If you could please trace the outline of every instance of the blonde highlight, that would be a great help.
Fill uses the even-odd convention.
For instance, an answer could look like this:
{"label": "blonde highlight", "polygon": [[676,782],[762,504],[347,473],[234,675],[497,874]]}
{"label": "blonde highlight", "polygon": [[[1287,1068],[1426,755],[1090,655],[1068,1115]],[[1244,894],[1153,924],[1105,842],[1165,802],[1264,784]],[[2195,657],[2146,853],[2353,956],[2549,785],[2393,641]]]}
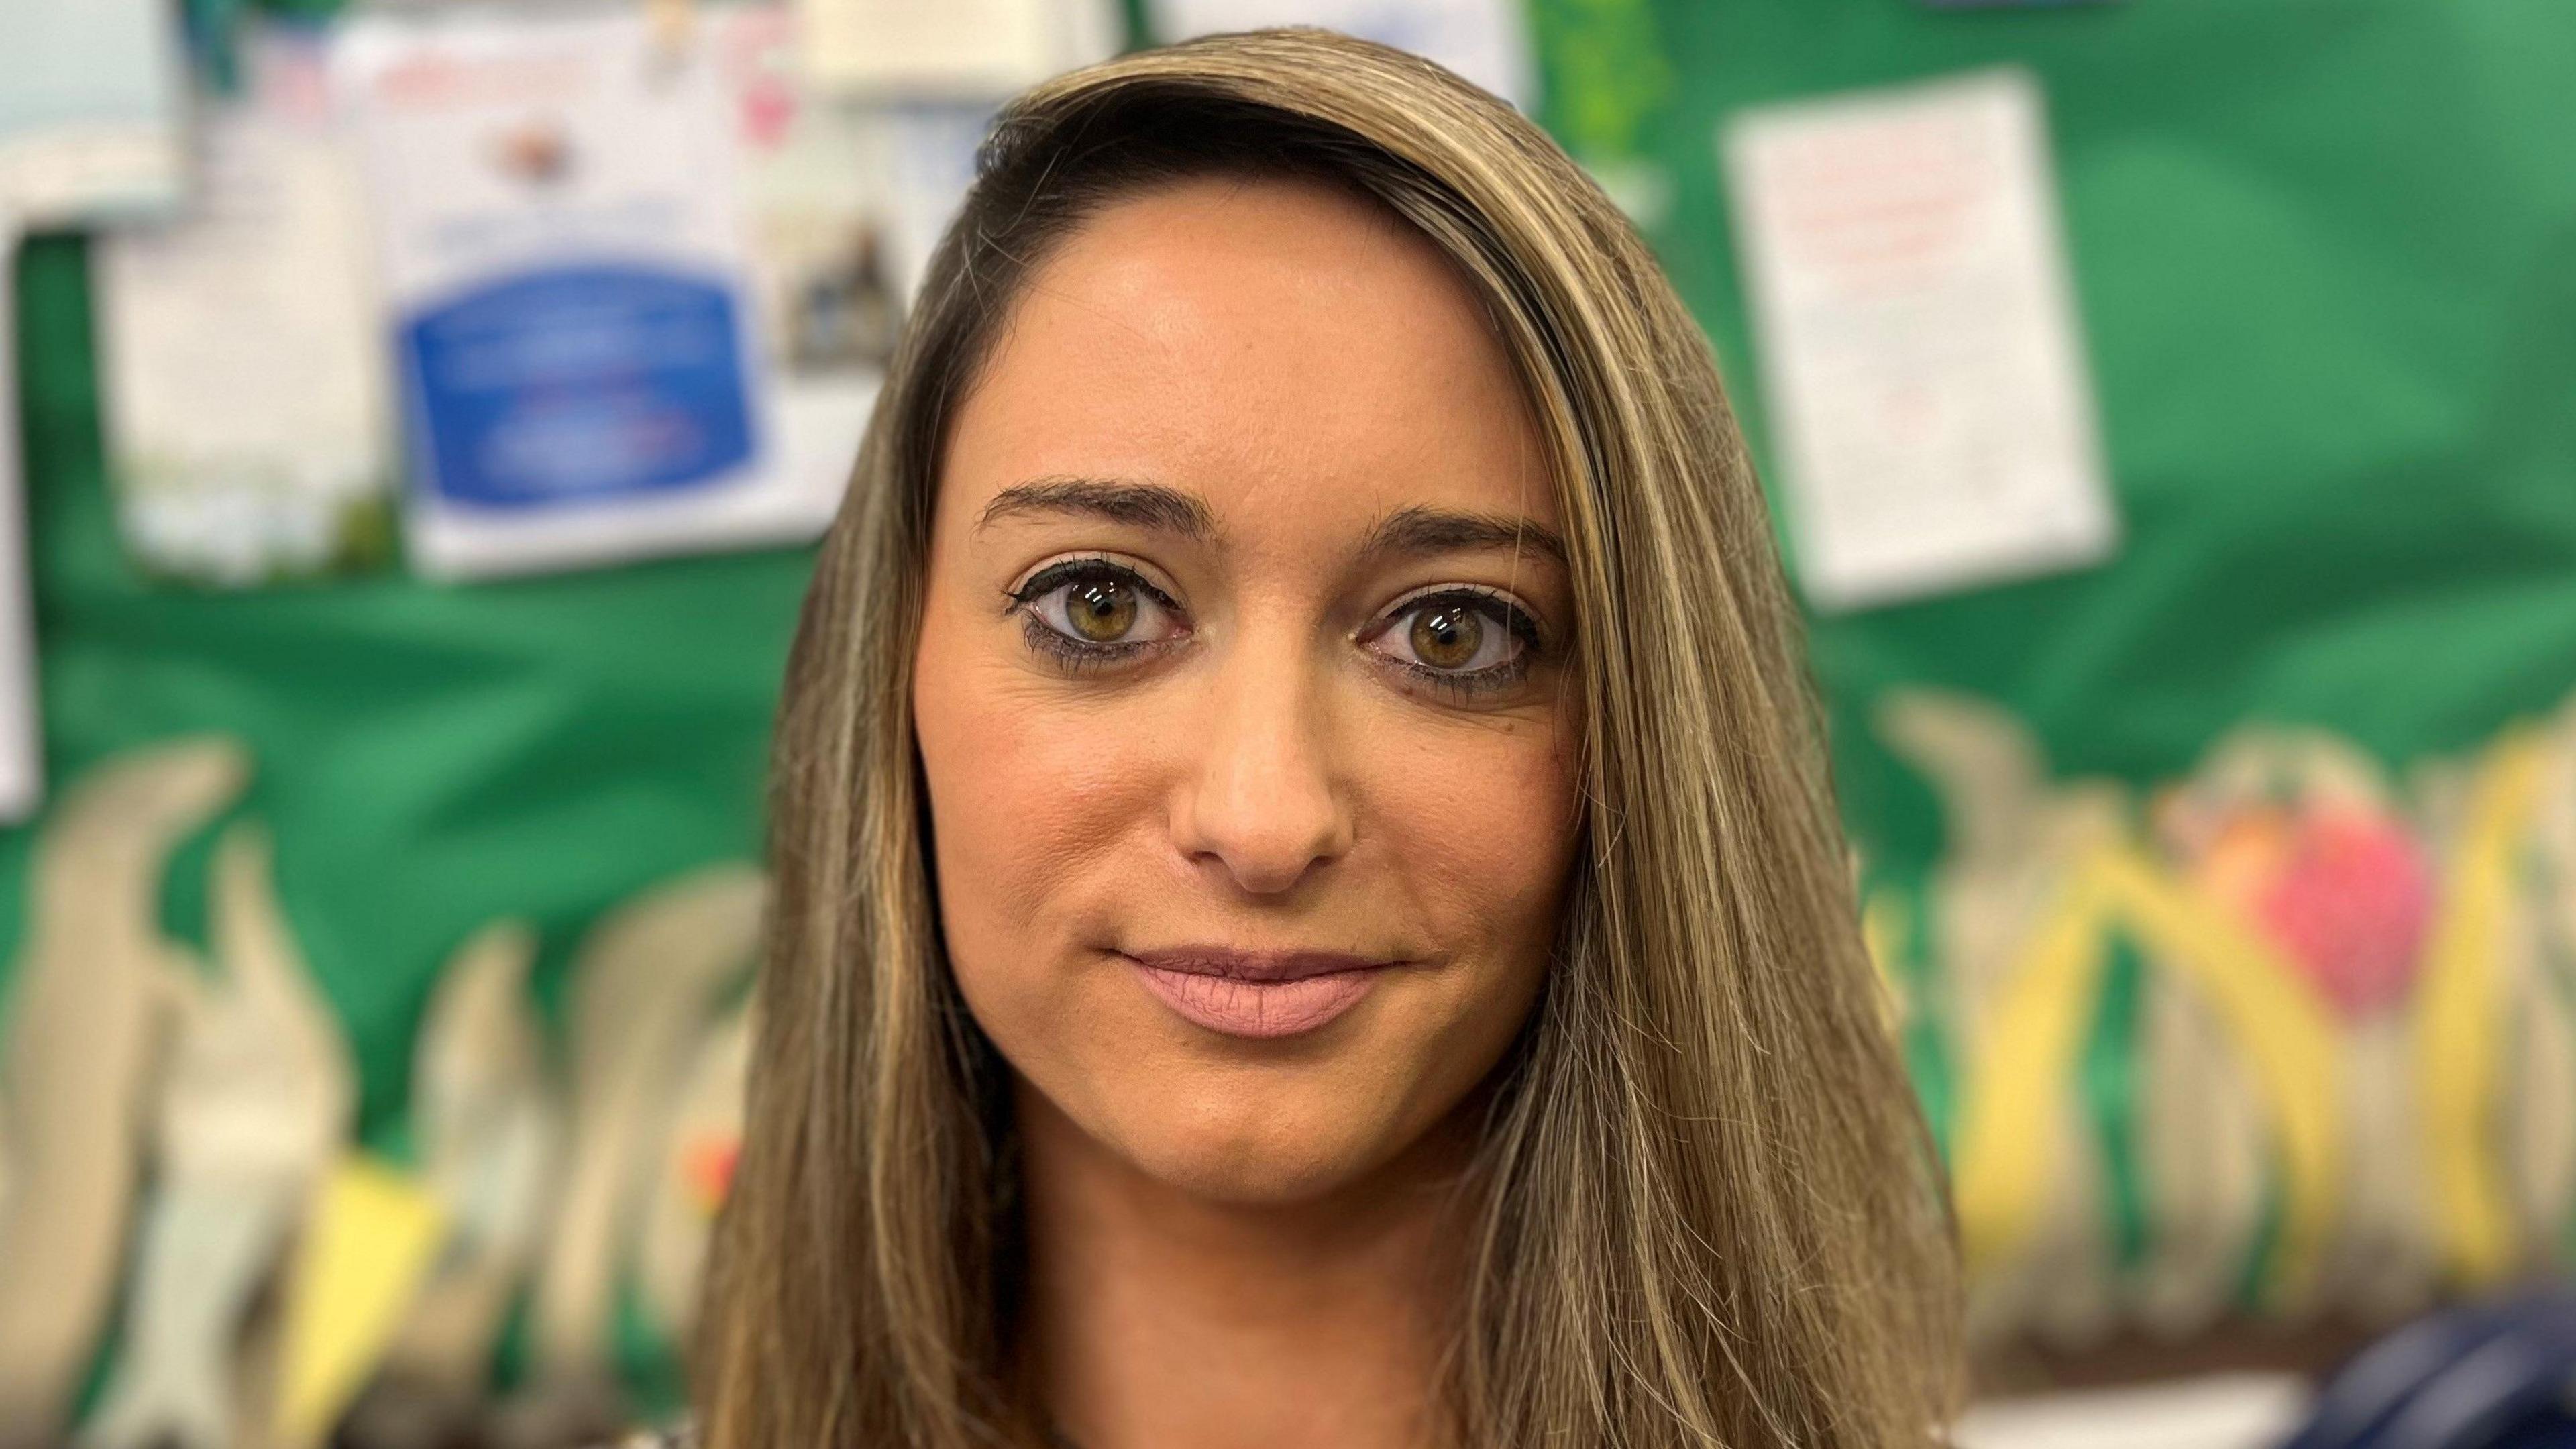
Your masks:
{"label": "blonde highlight", "polygon": [[1439,245],[1484,300],[1554,457],[1574,586],[1587,739],[1585,840],[1550,980],[1494,1091],[1479,1165],[1480,1223],[1447,1384],[1460,1444],[1837,1449],[1923,1443],[1956,1407],[1955,1243],[1935,1158],[1882,1020],[1878,978],[1864,956],[1798,619],[1781,578],[1768,514],[1705,338],[1624,216],[1545,134],[1504,104],[1416,56],[1324,31],[1293,27],[1220,36],[1123,57],[1043,83],[1006,107],[979,156],[979,183],[933,259],[799,619],[773,747],[771,857],[779,888],[762,975],[744,1154],[718,1236],[696,1366],[707,1449],[953,1449],[1034,1442],[1011,1356],[1018,1245],[1003,1072],[941,960],[908,701],[930,508],[947,427],[1046,248],[1104,206],[1164,178],[1206,172],[1322,176],[1374,198]]}

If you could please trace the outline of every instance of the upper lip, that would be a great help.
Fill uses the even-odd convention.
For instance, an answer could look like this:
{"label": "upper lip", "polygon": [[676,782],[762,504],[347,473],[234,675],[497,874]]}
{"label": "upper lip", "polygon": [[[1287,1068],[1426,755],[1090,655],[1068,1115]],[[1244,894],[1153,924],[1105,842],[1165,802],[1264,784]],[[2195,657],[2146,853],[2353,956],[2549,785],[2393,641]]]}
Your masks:
{"label": "upper lip", "polygon": [[1132,960],[1151,969],[1261,983],[1291,982],[1324,975],[1387,967],[1395,962],[1338,952],[1297,950],[1283,951],[1258,951],[1216,946],[1184,946],[1171,949],[1122,952]]}

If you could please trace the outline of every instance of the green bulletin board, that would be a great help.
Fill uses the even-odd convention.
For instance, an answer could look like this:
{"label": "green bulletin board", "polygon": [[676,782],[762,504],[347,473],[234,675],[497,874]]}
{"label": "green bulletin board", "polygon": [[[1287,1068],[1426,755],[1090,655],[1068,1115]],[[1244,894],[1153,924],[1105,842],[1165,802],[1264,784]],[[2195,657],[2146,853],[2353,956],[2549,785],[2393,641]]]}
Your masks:
{"label": "green bulletin board", "polygon": [[[1531,0],[1550,97],[1542,116],[1584,161],[1662,194],[1651,238],[1715,341],[1759,454],[1763,411],[1717,167],[1717,125],[1745,105],[2015,63],[2044,81],[2082,314],[2126,541],[2113,563],[2082,573],[1814,622],[1814,662],[1835,711],[1837,764],[1854,835],[1879,861],[1930,863],[1941,850],[1943,816],[1931,791],[1873,736],[1870,709],[1893,686],[1936,683],[1999,703],[2029,727],[2060,770],[2145,784],[2182,776],[2228,727],[2260,718],[2324,724],[2391,764],[2469,748],[2576,691],[2576,9],[2560,0],[2123,0],[2084,6],[1949,11],[1904,0]],[[438,968],[472,930],[507,915],[543,933],[538,988],[551,1005],[579,931],[607,905],[666,875],[757,852],[766,730],[810,550],[766,551],[505,583],[441,586],[397,576],[228,596],[146,586],[121,557],[104,489],[83,243],[46,236],[18,258],[24,442],[48,781],[55,791],[107,754],[176,734],[223,730],[249,743],[257,772],[243,809],[273,827],[283,904],[362,1068],[362,1138],[399,1153],[411,1037]],[[0,831],[0,960],[15,952],[31,831]],[[168,912],[178,935],[201,934],[205,841],[175,863]]]}
{"label": "green bulletin board", "polygon": [[[29,509],[49,787],[57,789],[103,755],[169,736],[212,730],[235,734],[252,748],[256,772],[242,807],[274,829],[280,894],[318,981],[340,1014],[363,1078],[363,1135],[380,1148],[398,1139],[413,1028],[439,967],[470,931],[500,916],[524,917],[544,934],[539,990],[550,993],[582,926],[603,908],[652,881],[695,866],[755,854],[767,723],[811,555],[804,549],[732,555],[503,583],[443,587],[398,576],[240,594],[178,592],[145,584],[124,562],[102,480],[82,244],[67,237],[31,243],[20,262]],[[184,937],[201,930],[204,847],[172,866],[172,925]],[[29,830],[1,834],[0,925],[16,940]]]}
{"label": "green bulletin board", "polygon": [[[1919,858],[1939,844],[1932,800],[1869,737],[1865,706],[1890,684],[1934,682],[2007,703],[2067,770],[2147,780],[2181,775],[2221,730],[2254,716],[2327,724],[2392,761],[2463,748],[2576,689],[2576,71],[2576,8],[2546,0],[2131,0],[2034,8],[1943,10],[1904,0],[1543,0],[1539,7],[1557,133],[1592,163],[1639,157],[1669,184],[1669,217],[1654,233],[1666,266],[1714,339],[1760,455],[1763,405],[1715,157],[1719,121],[1742,106],[2009,64],[2028,66],[2045,84],[2071,257],[2127,546],[2106,568],[1814,623],[1814,663],[1838,712],[1841,778],[1854,830],[1880,850]],[[1641,105],[1637,75],[1665,92]]]}
{"label": "green bulletin board", "polygon": [[[1957,10],[1908,0],[1540,0],[1553,129],[1594,170],[1648,201],[1652,240],[1714,341],[1759,458],[1773,456],[1718,162],[1719,126],[1745,106],[2019,65],[2045,90],[2066,238],[2125,544],[2100,568],[1810,622],[1848,825],[1865,859],[1874,944],[1903,988],[1907,1052],[1954,1171],[1983,1328],[2054,1322],[2075,1343],[2134,1313],[2190,1328],[2223,1311],[2418,1304],[2433,1285],[2472,1289],[2568,1264],[2576,1220],[2566,1188],[2576,1102],[2563,1077],[2576,982],[2576,410],[2576,8],[2541,0],[2142,0]],[[1891,750],[1888,707],[1930,689],[1975,702],[2041,761],[2038,803],[2005,851],[1961,858],[1962,792]],[[2234,1121],[2262,1179],[2222,1206],[2213,1091],[2256,1103]],[[2123,853],[2104,870],[2047,837],[2108,800]],[[2050,921],[2091,910],[2081,953],[2042,958]],[[2010,1029],[2050,1015],[2050,995],[2075,1003],[2046,1043]]]}

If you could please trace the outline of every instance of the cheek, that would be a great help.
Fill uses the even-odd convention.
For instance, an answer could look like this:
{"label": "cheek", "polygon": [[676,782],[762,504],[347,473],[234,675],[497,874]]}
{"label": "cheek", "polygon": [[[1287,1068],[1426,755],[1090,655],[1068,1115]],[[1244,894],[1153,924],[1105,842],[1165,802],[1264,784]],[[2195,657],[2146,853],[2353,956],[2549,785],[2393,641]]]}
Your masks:
{"label": "cheek", "polygon": [[1389,728],[1382,732],[1371,797],[1392,866],[1409,879],[1410,893],[1446,938],[1503,970],[1532,977],[1545,965],[1579,827],[1570,722],[1562,720],[1522,719],[1428,730]]}
{"label": "cheek", "polygon": [[1405,911],[1447,954],[1452,966],[1387,993],[1351,1079],[1330,1100],[1332,1113],[1373,1140],[1353,1143],[1354,1164],[1383,1157],[1425,1133],[1486,1077],[1524,1025],[1549,969],[1581,827],[1572,720],[1542,719],[1427,725],[1419,718],[1386,721],[1372,733],[1364,828],[1374,826],[1375,843],[1363,863],[1392,885]]}
{"label": "cheek", "polygon": [[913,715],[929,802],[940,917],[959,982],[981,1017],[989,1005],[999,1018],[986,1024],[1006,1036],[1010,1014],[1044,1007],[1046,992],[1064,978],[1054,970],[1085,921],[1075,902],[1097,894],[1083,889],[1123,851],[1131,851],[1151,793],[1150,766],[1131,749],[1114,748],[1116,722],[1068,710],[1058,689],[977,634],[980,622],[940,618],[936,609],[926,621],[915,668]]}

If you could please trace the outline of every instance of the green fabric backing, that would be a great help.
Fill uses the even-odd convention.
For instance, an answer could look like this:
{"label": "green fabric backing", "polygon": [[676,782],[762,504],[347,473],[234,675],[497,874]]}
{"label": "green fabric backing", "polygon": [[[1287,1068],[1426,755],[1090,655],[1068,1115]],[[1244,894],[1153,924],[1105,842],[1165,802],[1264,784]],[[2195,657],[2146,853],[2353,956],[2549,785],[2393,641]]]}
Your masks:
{"label": "green fabric backing", "polygon": [[[2325,723],[2392,762],[2469,747],[2576,687],[2576,5],[2556,0],[2141,0],[2066,9],[1940,12],[1907,0],[1532,0],[1552,96],[1542,116],[1592,164],[1645,164],[1671,197],[1653,240],[1716,343],[1759,452],[1762,410],[1716,166],[1715,127],[1738,106],[2016,61],[2046,81],[2081,309],[2127,543],[2114,563],[2084,573],[1815,622],[1813,659],[1834,711],[1838,768],[1853,833],[1879,861],[1918,874],[1939,850],[1935,800],[1868,735],[1867,709],[1891,685],[1934,682],[2000,701],[2036,729],[2060,770],[2149,782],[2182,774],[2220,730],[2250,718]],[[103,484],[83,244],[56,236],[31,242],[17,264],[24,434],[48,776],[57,789],[107,754],[178,733],[220,729],[250,743],[260,770],[245,808],[273,825],[285,908],[357,1052],[365,1140],[399,1154],[410,1040],[446,955],[478,925],[515,914],[544,933],[538,988],[552,1006],[570,947],[601,908],[666,874],[757,850],[766,729],[810,550],[775,550],[495,584],[441,586],[394,576],[233,596],[146,586],[121,557]],[[30,830],[0,831],[0,960],[15,953]],[[174,930],[201,930],[204,842],[180,857],[169,896]]]}
{"label": "green fabric backing", "polygon": [[1940,841],[1933,797],[1868,735],[1867,708],[1889,685],[1930,682],[2002,702],[2036,730],[2061,771],[2149,782],[2183,774],[2214,735],[2249,718],[2325,724],[2392,762],[2468,747],[2576,689],[2576,165],[2576,8],[2543,0],[2134,0],[2060,8],[1942,11],[1909,0],[1540,0],[1552,80],[1655,73],[1623,57],[1660,55],[1671,89],[1650,109],[1559,95],[1560,131],[1592,161],[1643,159],[1669,184],[1671,212],[1654,236],[1670,273],[1712,335],[1760,455],[1762,402],[1717,167],[1715,128],[1740,106],[2015,63],[2046,85],[2070,251],[2126,544],[2116,561],[2083,573],[1817,621],[1814,664],[1834,708],[1847,819],[1865,846],[1888,861],[1929,859]]}

